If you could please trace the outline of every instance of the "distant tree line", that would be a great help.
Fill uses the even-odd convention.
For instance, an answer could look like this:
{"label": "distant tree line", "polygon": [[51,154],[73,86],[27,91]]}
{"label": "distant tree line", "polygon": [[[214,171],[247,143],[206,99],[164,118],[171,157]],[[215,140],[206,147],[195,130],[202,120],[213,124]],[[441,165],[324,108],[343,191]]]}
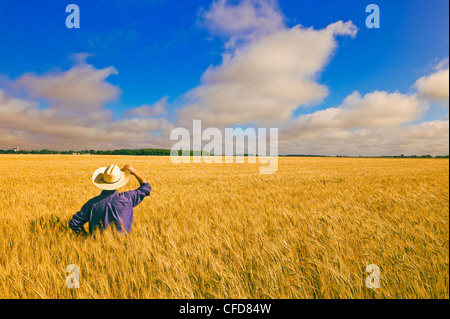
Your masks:
{"label": "distant tree line", "polygon": [[429,155],[415,156],[417,155],[406,156],[402,155],[400,156],[394,156],[392,157],[399,158],[449,158],[449,155],[442,156],[442,155],[435,156]]}
{"label": "distant tree line", "polygon": [[74,154],[87,155],[85,154],[96,155],[138,155],[136,156],[142,155],[147,156],[154,155],[165,156],[170,155],[170,150],[164,149],[128,149],[106,150],[86,150],[76,151],[72,150],[64,151],[58,151],[46,149],[38,150],[30,150],[32,151],[24,150],[20,150],[10,149],[8,150],[0,150],[0,154],[46,154],[44,155],[53,154],[70,155]]}

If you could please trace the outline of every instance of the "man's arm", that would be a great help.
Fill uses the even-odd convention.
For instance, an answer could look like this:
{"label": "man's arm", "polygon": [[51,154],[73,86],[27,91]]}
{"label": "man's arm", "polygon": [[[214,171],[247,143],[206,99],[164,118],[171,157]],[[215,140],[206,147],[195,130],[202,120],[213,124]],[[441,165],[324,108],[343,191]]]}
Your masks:
{"label": "man's arm", "polygon": [[140,184],[148,183],[148,181],[141,175],[130,165],[126,164],[122,169],[122,171],[126,171],[126,170],[130,171],[131,174],[134,175]]}
{"label": "man's arm", "polygon": [[81,210],[74,215],[73,216],[69,223],[69,227],[77,234],[84,236],[88,235],[87,234],[86,230],[84,228],[84,224],[89,221],[88,214],[86,210],[86,205],[84,205]]}
{"label": "man's arm", "polygon": [[122,195],[125,196],[130,199],[134,207],[141,203],[143,199],[147,196],[149,196],[152,189],[152,188],[146,179],[141,175],[131,166],[127,164],[122,169],[122,171],[129,170],[132,175],[134,175],[140,184],[140,186],[138,189],[126,192],[123,192]]}

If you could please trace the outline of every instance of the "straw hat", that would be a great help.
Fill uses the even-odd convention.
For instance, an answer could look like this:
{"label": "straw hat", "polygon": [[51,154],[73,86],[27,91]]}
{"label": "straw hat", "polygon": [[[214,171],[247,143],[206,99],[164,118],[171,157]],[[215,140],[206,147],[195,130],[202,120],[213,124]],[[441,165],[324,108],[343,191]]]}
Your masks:
{"label": "straw hat", "polygon": [[92,176],[92,180],[95,186],[101,189],[106,190],[115,190],[125,186],[128,182],[131,176],[129,170],[123,171],[116,165],[113,164],[108,167],[102,167],[96,170]]}

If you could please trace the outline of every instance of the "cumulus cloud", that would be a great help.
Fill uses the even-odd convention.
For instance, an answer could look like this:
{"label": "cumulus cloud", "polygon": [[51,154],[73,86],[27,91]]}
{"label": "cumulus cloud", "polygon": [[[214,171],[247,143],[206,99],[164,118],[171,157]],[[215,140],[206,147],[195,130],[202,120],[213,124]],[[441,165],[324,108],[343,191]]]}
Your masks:
{"label": "cumulus cloud", "polygon": [[422,96],[426,98],[431,100],[446,101],[448,102],[449,98],[449,73],[448,60],[444,60],[444,61],[438,64],[438,68],[443,68],[427,76],[422,77],[415,82],[415,87]]}
{"label": "cumulus cloud", "polygon": [[212,3],[209,10],[202,10],[200,14],[202,21],[205,25],[213,34],[217,34],[228,39],[226,47],[230,48],[235,46],[242,41],[248,41],[255,38],[285,29],[284,18],[275,0],[245,0],[236,4],[226,0],[219,0]]}
{"label": "cumulus cloud", "polygon": [[434,156],[439,155],[448,155],[449,143],[449,120],[436,120],[434,121],[427,121],[417,124],[408,124],[403,126],[387,127],[380,128],[342,129],[330,130],[310,135],[305,134],[299,139],[286,141],[280,137],[280,148],[287,154],[312,154],[335,155],[358,156],[390,156],[403,154],[406,155],[420,155],[429,154]]}
{"label": "cumulus cloud", "polygon": [[[357,29],[352,22],[336,22],[323,29],[304,28],[298,25],[289,29],[284,23],[284,18],[274,1],[243,1],[237,3],[221,0],[213,3],[208,12],[201,12],[210,31],[225,38],[226,44],[222,62],[217,66],[210,66],[203,74],[201,84],[187,93],[185,106],[178,112],[179,124],[188,128],[194,119],[201,119],[203,125],[219,127],[242,125],[279,127],[280,133],[280,152],[338,155],[391,155],[414,153],[447,154],[449,136],[443,132],[449,123],[446,119],[418,124],[411,123],[420,120],[429,107],[429,102],[424,98],[425,88],[419,79],[419,94],[406,95],[396,92],[373,91],[362,96],[359,92],[352,93],[338,106],[292,118],[293,111],[300,107],[320,103],[329,93],[327,87],[318,81],[320,74],[324,69],[337,47],[336,36],[356,37]],[[443,61],[438,67],[440,72],[445,65]],[[442,79],[438,79],[439,87],[443,88]],[[434,96],[430,91],[426,97]]]}
{"label": "cumulus cloud", "polygon": [[81,60],[88,56],[79,57],[75,58],[80,62],[67,71],[56,72],[43,75],[26,74],[15,81],[15,85],[25,88],[31,97],[40,98],[50,101],[59,108],[82,110],[86,110],[101,109],[106,102],[116,100],[121,92],[119,88],[104,80],[111,75],[119,74],[114,67],[110,67],[103,69],[97,69]]}
{"label": "cumulus cloud", "polygon": [[408,95],[376,91],[362,96],[357,91],[348,96],[341,105],[301,116],[288,122],[280,131],[280,140],[279,144],[284,153],[291,153],[356,156],[361,155],[371,156],[390,155],[419,155],[423,154],[440,155],[448,155],[449,141],[448,131],[449,125],[448,119],[424,122],[417,124],[411,123],[421,118],[429,105],[417,95]]}
{"label": "cumulus cloud", "polygon": [[143,105],[137,108],[132,109],[127,112],[126,115],[128,116],[149,117],[155,117],[167,114],[167,111],[170,106],[169,105],[168,100],[168,96],[165,96],[152,105]]}
{"label": "cumulus cloud", "polygon": [[306,114],[290,121],[281,130],[284,139],[291,140],[323,133],[323,132],[355,129],[364,128],[376,128],[395,127],[418,119],[428,107],[427,103],[421,100],[415,95],[404,95],[397,92],[393,93],[389,93],[380,91],[376,91],[367,94],[362,97],[357,91],[346,97],[340,106],[314,112],[310,114]]}
{"label": "cumulus cloud", "polygon": [[357,29],[352,23],[340,21],[329,25],[326,29],[316,30],[310,28],[306,29],[299,26],[288,28],[266,35],[235,49],[233,53],[224,54],[221,65],[209,67],[202,77],[202,84],[186,94],[186,105],[178,114],[183,123],[188,123],[195,119],[200,119],[209,125],[221,126],[237,124],[256,123],[267,125],[290,119],[293,111],[299,107],[321,102],[328,94],[327,87],[317,82],[317,76],[324,68],[337,45],[335,37],[339,35],[356,36]]}
{"label": "cumulus cloud", "polygon": [[285,25],[283,16],[275,0],[244,0],[237,3],[224,0],[219,0],[212,3],[208,11],[202,11],[201,16],[207,27],[214,33],[225,37],[227,50],[224,54],[220,65],[209,67],[203,74],[201,84],[185,94],[185,105],[178,113],[180,125],[187,126],[194,119],[201,119],[206,125],[219,126],[255,124],[262,125],[277,125],[289,119],[296,108],[321,102],[328,94],[328,88],[318,82],[318,78],[337,47],[336,36],[356,36],[357,28],[351,21],[347,22],[338,21],[323,29],[304,28],[299,25],[289,28]]}
{"label": "cumulus cloud", "polygon": [[[1,135],[0,144],[2,148],[18,146],[22,148],[51,148],[58,149],[77,148],[81,149],[90,148],[101,149],[123,147],[157,147],[168,144],[162,136],[167,136],[174,125],[161,118],[127,118],[115,120],[111,111],[105,109],[105,103],[118,97],[120,89],[105,81],[109,75],[118,73],[113,67],[102,69],[97,69],[83,62],[84,58],[80,56],[77,64],[67,71],[42,75],[43,76],[26,74],[13,83],[24,88],[29,94],[29,98],[13,98],[0,88],[0,119]],[[42,98],[49,102],[49,106],[44,108],[38,102],[30,98]]]}

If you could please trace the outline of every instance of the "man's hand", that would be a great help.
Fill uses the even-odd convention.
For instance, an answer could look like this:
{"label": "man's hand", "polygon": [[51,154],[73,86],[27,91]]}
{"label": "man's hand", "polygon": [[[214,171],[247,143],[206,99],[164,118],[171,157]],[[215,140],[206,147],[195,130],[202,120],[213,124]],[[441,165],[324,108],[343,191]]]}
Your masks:
{"label": "man's hand", "polygon": [[126,164],[122,169],[122,171],[126,171],[126,170],[130,171],[130,173],[134,175],[136,174],[136,170],[130,165]]}
{"label": "man's hand", "polygon": [[131,174],[135,176],[140,184],[147,183],[146,179],[142,176],[130,165],[126,164],[122,169],[122,171],[126,171],[126,170],[130,171]]}

